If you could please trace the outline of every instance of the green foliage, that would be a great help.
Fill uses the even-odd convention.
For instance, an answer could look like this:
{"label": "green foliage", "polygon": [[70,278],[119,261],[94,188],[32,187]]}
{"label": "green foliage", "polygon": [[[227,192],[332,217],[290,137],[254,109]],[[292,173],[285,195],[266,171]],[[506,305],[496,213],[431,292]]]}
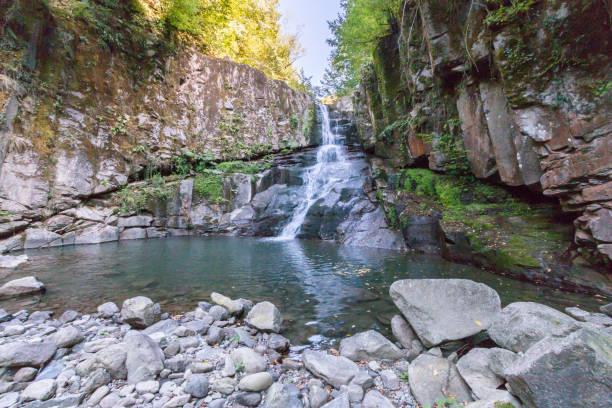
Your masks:
{"label": "green foliage", "polygon": [[401,0],[342,0],[341,5],[343,10],[336,20],[329,22],[333,37],[327,41],[333,47],[331,59],[331,67],[326,71],[323,83],[328,93],[341,95],[348,93],[358,82],[363,67],[372,61],[374,50],[378,39],[390,33],[391,27],[390,21],[397,18],[396,14],[401,4]]}
{"label": "green foliage", "polygon": [[225,173],[257,174],[271,167],[271,163],[267,161],[257,162],[231,161],[227,162],[222,162],[217,165],[217,169]]}
{"label": "green foliage", "polygon": [[0,210],[0,217],[8,217],[13,215],[13,214],[9,212],[4,210]]}
{"label": "green foliage", "polygon": [[231,342],[238,343],[240,339],[239,335],[237,334],[235,334],[230,340]]}
{"label": "green foliage", "polygon": [[113,202],[119,209],[120,213],[140,213],[147,208],[147,206],[151,201],[156,200],[165,201],[173,197],[175,193],[175,188],[167,184],[160,175],[153,177],[150,183],[144,186],[127,186],[113,195]]}
{"label": "green foliage", "polygon": [[443,131],[440,135],[430,134],[419,134],[420,137],[432,144],[433,149],[433,153],[442,153],[445,159],[444,168],[448,174],[459,177],[472,178],[470,166],[467,156],[467,152],[464,148],[461,140],[458,135],[460,128],[460,121],[457,117],[446,121],[442,127]]}
{"label": "green foliage", "polygon": [[612,99],[612,81],[600,80],[592,82],[591,88],[593,95],[598,98],[603,98],[601,99],[607,98]]}
{"label": "green foliage", "polygon": [[296,131],[298,128],[299,124],[299,120],[298,116],[294,114],[294,115],[291,116],[290,121],[290,127],[292,131]]}
{"label": "green foliage", "polygon": [[205,171],[197,175],[194,180],[194,191],[202,197],[204,197],[214,204],[219,204],[225,201],[223,194],[223,176],[213,171]]}
{"label": "green foliage", "polygon": [[196,153],[186,150],[179,155],[173,156],[172,161],[173,170],[178,174],[184,177],[189,176],[192,172],[197,173],[203,172],[214,164],[214,156],[209,153]]}
{"label": "green foliage", "polygon": [[494,408],[516,408],[516,407],[513,403],[509,402],[505,402],[497,401],[494,404]]}
{"label": "green foliage", "polygon": [[236,373],[240,373],[244,371],[245,367],[244,363],[241,361],[240,361],[235,365]]}
{"label": "green foliage", "polygon": [[407,372],[402,373],[398,374],[399,379],[403,382],[408,382],[409,380],[409,373]]}
{"label": "green foliage", "polygon": [[508,24],[517,21],[529,11],[530,7],[534,4],[535,0],[486,0],[487,5],[496,8],[489,12],[485,20],[488,25],[493,25],[495,26]]}
{"label": "green foliage", "polygon": [[128,120],[126,116],[124,115],[119,115],[116,120],[116,121],[114,125],[111,129],[111,133],[116,136],[122,136],[127,134],[128,126]]}
{"label": "green foliage", "polygon": [[451,221],[463,221],[469,224],[475,215],[489,212],[508,216],[524,214],[529,211],[529,207],[515,198],[503,188],[486,184],[474,179],[470,179],[444,174],[439,174],[427,169],[418,169],[414,168],[403,170],[399,188],[403,191],[432,199],[442,206],[445,219]]}

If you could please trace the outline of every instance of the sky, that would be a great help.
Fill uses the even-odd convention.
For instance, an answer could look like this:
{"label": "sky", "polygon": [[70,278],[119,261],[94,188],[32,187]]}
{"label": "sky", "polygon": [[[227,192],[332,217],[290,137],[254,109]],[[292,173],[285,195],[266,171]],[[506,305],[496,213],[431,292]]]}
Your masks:
{"label": "sky", "polygon": [[325,41],[331,36],[327,21],[335,19],[340,11],[340,0],[280,0],[279,10],[283,16],[281,23],[284,31],[290,34],[297,34],[300,43],[304,49],[304,55],[293,64],[298,71],[302,68],[307,76],[312,76],[312,85],[318,85],[328,64],[328,59],[331,49]]}

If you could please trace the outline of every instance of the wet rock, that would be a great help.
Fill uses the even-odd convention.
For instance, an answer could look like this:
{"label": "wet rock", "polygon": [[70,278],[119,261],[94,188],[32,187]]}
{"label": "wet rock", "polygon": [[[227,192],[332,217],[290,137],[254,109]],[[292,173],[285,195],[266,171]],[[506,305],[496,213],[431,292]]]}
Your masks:
{"label": "wet rock", "polygon": [[505,382],[503,378],[499,377],[490,367],[492,349],[475,348],[460,358],[457,364],[457,368],[462,377],[471,389],[475,399],[485,399],[495,392],[497,388]]}
{"label": "wet rock", "polygon": [[339,351],[341,355],[355,361],[386,360],[394,361],[404,357],[403,352],[381,334],[373,330],[368,331],[356,334],[341,341]]}
{"label": "wet rock", "polygon": [[344,357],[336,357],[320,351],[306,350],[302,356],[305,368],[318,377],[339,389],[342,385],[346,385],[358,374],[359,370],[358,366],[350,360]]}
{"label": "wet rock", "polygon": [[121,311],[121,317],[124,322],[129,324],[135,328],[142,329],[146,328],[154,323],[155,315],[155,309],[153,301],[150,299],[142,296],[138,296],[124,301]]}
{"label": "wet rock", "polygon": [[558,337],[566,335],[580,328],[578,322],[570,317],[556,310],[541,304],[530,302],[516,302],[505,307],[500,315],[491,325],[488,330],[489,335],[493,341],[501,347],[517,352],[524,352],[531,346],[548,336],[554,336]]}
{"label": "wet rock", "polygon": [[445,359],[427,354],[422,354],[411,363],[408,371],[409,375],[409,382],[412,393],[418,403],[422,405],[433,405],[436,399],[443,398],[448,395],[453,395],[459,403],[470,402],[472,401],[470,390],[461,377],[454,364]]}
{"label": "wet rock", "polygon": [[527,407],[578,407],[603,408],[612,406],[612,337],[603,331],[594,331],[590,329],[580,329],[563,338],[549,336],[533,345],[507,369],[505,374],[512,391]]}
{"label": "wet rock", "polygon": [[185,386],[185,391],[192,396],[196,398],[203,398],[208,395],[209,389],[209,385],[208,376],[201,374],[193,374],[188,377]]}
{"label": "wet rock", "polygon": [[54,343],[35,343],[13,342],[0,345],[0,367],[9,367],[42,366],[52,358],[57,348]]}
{"label": "wet rock", "polygon": [[151,340],[148,336],[136,331],[131,331],[126,334],[124,341],[126,345],[126,361],[127,377],[128,383],[133,384],[149,380],[154,380],[159,373],[164,367],[164,357],[163,353],[157,344]]}
{"label": "wet rock", "polygon": [[393,408],[394,406],[390,401],[377,390],[372,390],[365,394],[362,404],[362,408]]}
{"label": "wet rock", "polygon": [[501,302],[497,293],[486,285],[463,279],[429,279],[413,280],[399,280],[392,284],[390,290],[391,298],[407,320],[425,346],[431,347],[447,341],[463,339],[488,328],[501,311]]}
{"label": "wet rock", "polygon": [[392,332],[395,337],[406,350],[407,354],[406,357],[411,360],[417,357],[423,351],[423,347],[417,336],[409,325],[402,316],[396,315],[391,319],[391,326]]}
{"label": "wet rock", "polygon": [[55,380],[51,379],[46,379],[31,383],[27,388],[22,392],[21,397],[24,401],[39,400],[45,401],[52,397],[54,394],[57,386]]}
{"label": "wet rock", "polygon": [[231,358],[236,366],[242,366],[245,373],[257,373],[262,372],[266,370],[267,364],[265,358],[251,349],[246,347],[242,347],[235,350],[230,354]]}
{"label": "wet rock", "polygon": [[240,315],[243,311],[243,307],[242,303],[236,300],[233,300],[219,293],[213,292],[211,295],[211,300],[218,305],[224,307],[232,315]]}
{"label": "wet rock", "polygon": [[72,326],[66,326],[68,327],[61,328],[54,334],[52,336],[52,340],[55,344],[57,348],[68,348],[80,343],[84,340],[84,336],[80,329],[76,327]]}
{"label": "wet rock", "polygon": [[116,304],[112,302],[108,302],[98,306],[97,310],[100,314],[102,317],[109,318],[120,311]]}
{"label": "wet rock", "polygon": [[269,302],[265,301],[256,304],[247,315],[245,322],[249,325],[259,330],[263,331],[280,332],[282,321],[280,312],[275,305]]}
{"label": "wet rock", "polygon": [[245,376],[241,379],[238,385],[239,389],[244,391],[257,392],[263,391],[270,387],[273,382],[273,378],[269,373],[265,372],[253,374]]}
{"label": "wet rock", "polygon": [[10,281],[6,283],[0,287],[0,299],[3,299],[28,295],[38,293],[46,291],[45,290],[44,284],[34,277],[30,276]]}

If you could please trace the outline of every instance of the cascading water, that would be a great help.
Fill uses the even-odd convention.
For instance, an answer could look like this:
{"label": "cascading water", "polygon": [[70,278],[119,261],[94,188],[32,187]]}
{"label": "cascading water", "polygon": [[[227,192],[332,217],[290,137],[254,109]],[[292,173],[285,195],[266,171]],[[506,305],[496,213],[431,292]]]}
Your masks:
{"label": "cascading water", "polygon": [[307,169],[304,186],[300,191],[300,200],[289,222],[282,230],[278,238],[283,239],[293,239],[298,235],[311,206],[316,202],[331,192],[336,184],[343,179],[346,174],[346,168],[350,166],[346,153],[346,148],[341,142],[339,135],[331,130],[329,108],[325,105],[318,105],[322,115],[322,144],[317,150],[315,165]]}

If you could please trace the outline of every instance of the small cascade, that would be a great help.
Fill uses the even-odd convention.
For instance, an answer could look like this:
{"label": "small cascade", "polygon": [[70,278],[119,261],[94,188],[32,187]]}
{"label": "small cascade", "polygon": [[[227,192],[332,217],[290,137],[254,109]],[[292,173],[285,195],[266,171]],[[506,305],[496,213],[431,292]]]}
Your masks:
{"label": "small cascade", "polygon": [[282,230],[278,239],[294,239],[298,235],[309,210],[313,204],[330,193],[338,182],[343,181],[350,163],[347,159],[347,153],[346,148],[342,143],[340,136],[331,130],[329,106],[324,105],[318,105],[322,115],[322,144],[317,150],[315,165],[306,170],[304,187],[300,189],[299,203],[289,222]]}

